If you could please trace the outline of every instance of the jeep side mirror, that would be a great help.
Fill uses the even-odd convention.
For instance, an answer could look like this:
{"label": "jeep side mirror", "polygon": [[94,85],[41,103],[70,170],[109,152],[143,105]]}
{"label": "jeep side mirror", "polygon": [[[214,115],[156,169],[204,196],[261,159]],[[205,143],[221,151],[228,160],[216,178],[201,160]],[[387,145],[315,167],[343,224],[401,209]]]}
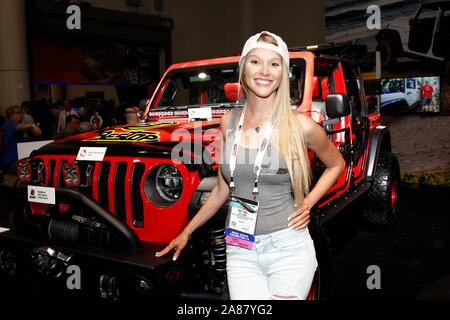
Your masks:
{"label": "jeep side mirror", "polygon": [[329,94],[326,98],[326,108],[327,116],[332,119],[334,118],[338,118],[349,115],[351,111],[350,104],[348,97],[346,94],[338,93],[336,94]]}

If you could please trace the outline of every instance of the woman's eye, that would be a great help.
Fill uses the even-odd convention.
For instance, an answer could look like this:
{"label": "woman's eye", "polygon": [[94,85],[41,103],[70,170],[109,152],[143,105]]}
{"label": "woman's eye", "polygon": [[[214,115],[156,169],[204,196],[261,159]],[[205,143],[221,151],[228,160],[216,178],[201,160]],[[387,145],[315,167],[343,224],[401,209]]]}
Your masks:
{"label": "woman's eye", "polygon": [[256,60],[251,60],[250,63],[252,64],[256,64],[259,62]]}
{"label": "woman's eye", "polygon": [[277,62],[273,62],[272,65],[273,67],[277,67],[281,65]]}

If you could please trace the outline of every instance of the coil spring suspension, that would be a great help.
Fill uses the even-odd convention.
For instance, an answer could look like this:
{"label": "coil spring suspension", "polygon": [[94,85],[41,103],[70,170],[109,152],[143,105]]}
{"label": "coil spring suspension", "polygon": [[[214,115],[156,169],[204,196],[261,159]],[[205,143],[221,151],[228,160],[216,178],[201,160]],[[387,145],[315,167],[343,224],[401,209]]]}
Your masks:
{"label": "coil spring suspension", "polygon": [[223,287],[224,282],[226,277],[226,244],[224,231],[223,227],[218,229],[210,229],[208,232],[208,239],[211,245],[209,255],[210,266],[214,269],[214,274],[211,280],[210,287],[212,289],[218,293],[222,293]]}

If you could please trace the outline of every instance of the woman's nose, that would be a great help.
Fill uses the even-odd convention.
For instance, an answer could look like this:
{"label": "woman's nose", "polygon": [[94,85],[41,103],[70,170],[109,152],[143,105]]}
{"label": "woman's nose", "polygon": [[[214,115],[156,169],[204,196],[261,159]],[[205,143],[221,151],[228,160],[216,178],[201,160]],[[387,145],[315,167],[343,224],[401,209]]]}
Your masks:
{"label": "woman's nose", "polygon": [[264,75],[268,75],[269,73],[269,68],[268,64],[264,63],[262,63],[261,66],[261,73]]}

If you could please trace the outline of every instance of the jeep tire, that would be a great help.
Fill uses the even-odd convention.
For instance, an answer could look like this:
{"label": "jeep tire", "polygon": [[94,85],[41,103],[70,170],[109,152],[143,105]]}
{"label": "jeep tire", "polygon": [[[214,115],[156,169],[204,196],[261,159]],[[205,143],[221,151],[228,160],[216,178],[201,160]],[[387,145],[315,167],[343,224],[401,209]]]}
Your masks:
{"label": "jeep tire", "polygon": [[378,42],[378,43],[375,50],[380,52],[381,66],[382,67],[390,67],[394,65],[397,59],[397,54],[394,47],[392,40],[388,39],[383,39]]}
{"label": "jeep tire", "polygon": [[381,151],[379,155],[374,179],[365,199],[365,203],[363,209],[363,220],[365,224],[377,229],[386,231],[390,230],[396,225],[398,212],[397,213],[398,191],[400,176],[399,163],[397,157],[391,152],[385,152]]}

